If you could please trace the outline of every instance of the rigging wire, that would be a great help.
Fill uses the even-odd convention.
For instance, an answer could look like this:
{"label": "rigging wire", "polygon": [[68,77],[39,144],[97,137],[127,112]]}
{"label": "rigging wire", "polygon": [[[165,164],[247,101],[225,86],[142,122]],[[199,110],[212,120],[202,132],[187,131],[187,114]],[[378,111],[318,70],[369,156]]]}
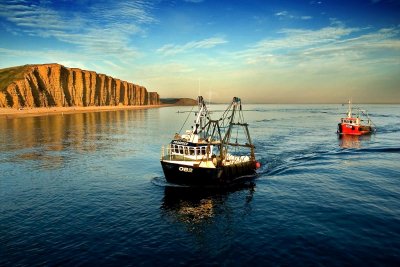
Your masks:
{"label": "rigging wire", "polygon": [[181,132],[187,121],[195,106],[196,105],[193,105],[191,110],[192,111],[188,112],[188,115],[180,130],[179,129],[178,133],[182,133]]}

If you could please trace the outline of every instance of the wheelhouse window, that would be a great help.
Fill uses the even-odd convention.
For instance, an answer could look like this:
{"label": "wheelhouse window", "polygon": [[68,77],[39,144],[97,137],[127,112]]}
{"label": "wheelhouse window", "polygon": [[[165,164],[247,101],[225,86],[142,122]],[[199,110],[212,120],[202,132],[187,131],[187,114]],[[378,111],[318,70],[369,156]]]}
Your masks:
{"label": "wheelhouse window", "polygon": [[[179,145],[171,145],[171,149],[170,147],[172,153],[184,155],[189,155],[194,156],[196,152],[196,148],[192,147],[188,147]],[[197,151],[199,155],[199,153],[201,152]]]}

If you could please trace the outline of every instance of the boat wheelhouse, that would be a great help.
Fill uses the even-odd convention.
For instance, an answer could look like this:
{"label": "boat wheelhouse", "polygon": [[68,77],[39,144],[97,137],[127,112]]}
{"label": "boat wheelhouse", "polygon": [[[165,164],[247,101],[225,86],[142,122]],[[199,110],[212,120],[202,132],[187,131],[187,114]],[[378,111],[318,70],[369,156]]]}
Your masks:
{"label": "boat wheelhouse", "polygon": [[346,118],[341,118],[341,120],[338,124],[338,128],[337,132],[338,134],[357,135],[361,135],[373,133],[376,130],[373,123],[369,117],[367,111],[357,108],[356,114],[353,114],[352,109],[351,101],[349,101],[349,105]]}
{"label": "boat wheelhouse", "polygon": [[[259,164],[255,159],[254,152],[255,148],[251,141],[250,135],[248,129],[248,124],[244,122],[241,105],[241,100],[235,96],[232,102],[224,112],[221,118],[216,120],[212,120],[203,98],[204,97],[198,96],[198,109],[194,123],[191,130],[186,130],[184,134],[176,134],[171,142],[167,145],[162,147],[161,158],[161,164],[167,181],[171,183],[187,185],[225,185],[255,177],[255,171]],[[245,134],[241,137],[237,137],[233,142],[233,133],[239,134],[239,129]]]}

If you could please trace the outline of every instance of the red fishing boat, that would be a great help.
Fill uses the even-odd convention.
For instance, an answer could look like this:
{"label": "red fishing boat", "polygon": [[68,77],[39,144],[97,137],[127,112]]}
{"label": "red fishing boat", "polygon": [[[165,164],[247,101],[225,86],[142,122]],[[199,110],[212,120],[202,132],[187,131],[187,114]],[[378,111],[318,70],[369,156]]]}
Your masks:
{"label": "red fishing boat", "polygon": [[338,127],[337,133],[345,135],[359,135],[370,134],[376,131],[373,123],[369,117],[367,111],[357,108],[356,114],[353,114],[351,103],[349,100],[349,107],[347,113],[347,118],[341,118],[340,124],[339,122]]}

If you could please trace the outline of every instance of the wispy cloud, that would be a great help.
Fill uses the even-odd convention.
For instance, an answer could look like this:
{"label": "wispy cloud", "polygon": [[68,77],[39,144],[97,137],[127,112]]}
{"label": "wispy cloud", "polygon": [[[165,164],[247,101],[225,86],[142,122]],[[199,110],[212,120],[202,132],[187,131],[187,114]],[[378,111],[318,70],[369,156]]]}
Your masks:
{"label": "wispy cloud", "polygon": [[285,29],[279,32],[283,37],[271,39],[269,38],[260,41],[248,49],[247,49],[236,54],[238,56],[245,59],[249,63],[256,63],[265,61],[270,62],[275,62],[280,57],[287,57],[304,51],[308,49],[330,43],[354,32],[359,30],[355,28],[345,28],[327,27],[317,30],[291,29]]}
{"label": "wispy cloud", "polygon": [[[64,65],[68,67],[74,67],[89,70],[95,70],[91,64],[84,63],[86,62],[91,62],[90,58],[84,55],[81,55],[64,51],[53,50],[39,51],[14,49],[10,49],[0,48],[0,58],[5,59],[9,58],[18,65],[32,64],[49,63],[58,63]],[[0,67],[9,67],[9,65],[5,65],[3,66],[0,62]]]}
{"label": "wispy cloud", "polygon": [[52,10],[45,6],[40,6],[32,4],[29,4],[24,1],[6,1],[0,4],[0,15],[10,22],[16,26],[21,27],[23,32],[27,32],[31,33],[34,31],[39,32],[43,30],[64,30],[68,29],[68,24],[64,23],[62,17],[54,10]]}
{"label": "wispy cloud", "polygon": [[245,50],[236,52],[232,57],[238,62],[241,61],[251,65],[256,65],[258,72],[268,70],[268,73],[279,73],[284,76],[293,75],[300,73],[312,75],[317,73],[332,76],[333,72],[344,76],[350,73],[356,74],[359,73],[364,75],[385,69],[395,69],[399,67],[400,47],[400,28],[385,28],[373,31],[369,29],[338,27],[331,26],[316,30],[294,29],[285,29],[280,32],[283,36],[275,38],[270,38],[262,40]]}
{"label": "wispy cloud", "polygon": [[[156,23],[157,21],[151,14],[152,2],[141,0],[132,1],[123,3],[117,2],[110,6],[109,2],[106,5],[101,1],[88,7],[86,1],[73,3],[78,8],[57,10],[57,1],[40,1],[35,4],[22,0],[6,0],[0,4],[0,16],[6,19],[9,23],[10,31],[16,34],[25,34],[47,38],[52,37],[62,42],[68,43],[76,46],[77,50],[89,54],[100,56],[106,55],[117,57],[124,57],[128,56],[132,57],[138,54],[130,39],[132,35],[143,33],[142,25],[147,24]],[[82,9],[78,6],[82,4]]]}
{"label": "wispy cloud", "polygon": [[322,3],[322,1],[317,1],[314,0],[310,1],[310,4],[313,5],[318,4],[316,5],[321,5]]}
{"label": "wispy cloud", "polygon": [[284,11],[276,12],[274,15],[279,18],[282,19],[293,19],[308,20],[312,19],[312,16],[304,15],[298,16],[300,15],[295,15],[285,10]]}
{"label": "wispy cloud", "polygon": [[90,7],[91,14],[95,14],[92,19],[97,20],[98,24],[105,21],[108,24],[112,24],[118,22],[128,22],[136,24],[148,24],[157,22],[157,19],[153,17],[149,11],[153,9],[153,1],[138,0],[134,1],[124,2],[117,1],[111,8],[108,1],[106,6],[100,2]]}
{"label": "wispy cloud", "polygon": [[184,0],[185,2],[198,3],[204,2],[204,0]]}
{"label": "wispy cloud", "polygon": [[195,41],[189,42],[183,45],[179,45],[169,44],[165,45],[157,50],[157,52],[167,56],[186,52],[197,49],[205,49],[214,47],[228,42],[224,38],[218,37],[211,37],[213,38],[203,39],[205,40]]}
{"label": "wispy cloud", "polygon": [[[341,98],[348,96],[350,87],[368,101],[380,98],[390,102],[392,98],[398,99],[398,76],[400,64],[400,27],[376,29],[368,28],[349,28],[342,26],[331,26],[315,30],[297,29],[287,29],[280,32],[281,36],[271,37],[260,41],[247,49],[235,53],[230,56],[240,76],[237,83],[252,84],[255,80],[254,88],[261,84],[259,91],[261,96],[263,92],[270,92],[263,96],[269,101],[275,97],[274,101],[282,101],[282,99],[290,99],[290,95],[297,95],[290,101],[309,101],[315,98],[325,102],[329,93],[329,101],[337,101]],[[385,86],[390,86],[392,93],[382,88],[380,95],[374,93]],[[240,61],[245,63],[239,65]]]}
{"label": "wispy cloud", "polygon": [[165,76],[165,72],[171,75],[185,75],[186,73],[190,73],[194,71],[194,68],[183,63],[179,62],[169,62],[167,63],[153,64],[142,67],[137,71],[141,74],[140,76],[144,78],[149,78],[160,77]]}

